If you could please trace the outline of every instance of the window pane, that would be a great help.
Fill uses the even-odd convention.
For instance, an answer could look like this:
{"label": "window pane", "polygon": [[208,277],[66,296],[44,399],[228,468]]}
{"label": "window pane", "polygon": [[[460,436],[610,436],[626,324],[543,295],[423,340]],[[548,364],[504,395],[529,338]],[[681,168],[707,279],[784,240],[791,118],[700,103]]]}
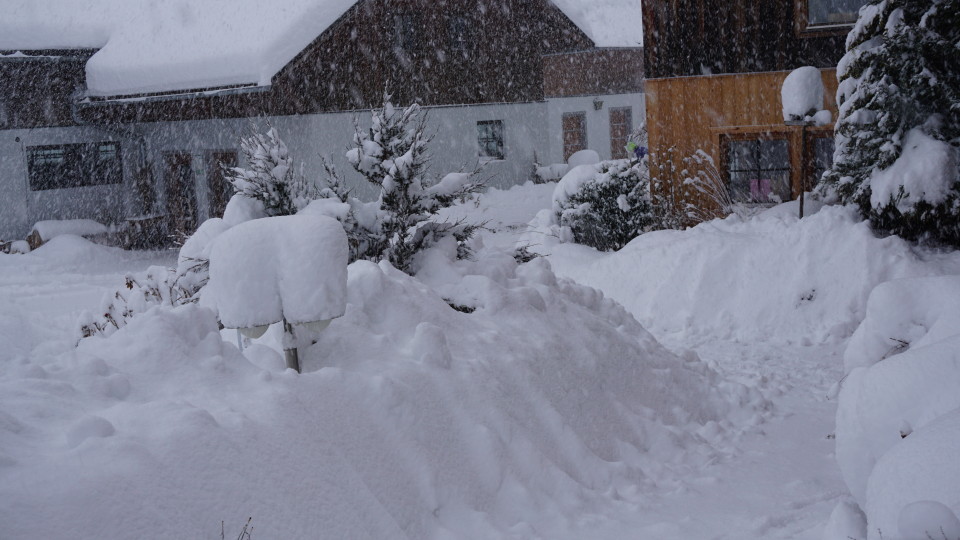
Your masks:
{"label": "window pane", "polygon": [[500,119],[494,121],[482,121],[477,123],[478,143],[480,156],[492,159],[504,159],[503,144],[503,123]]}
{"label": "window pane", "polygon": [[808,25],[835,25],[850,24],[856,21],[859,8],[866,4],[866,0],[808,0]]}
{"label": "window pane", "polygon": [[770,190],[767,200],[758,202],[763,202],[776,201],[775,196],[782,202],[791,200],[790,175],[789,170],[785,171],[771,172],[766,175],[771,181]]}
{"label": "window pane", "polygon": [[731,183],[729,187],[731,200],[738,202],[751,201],[751,180],[755,180],[756,176],[751,172],[734,172],[730,174]]}
{"label": "window pane", "polygon": [[788,142],[783,139],[775,139],[773,140],[763,140],[759,141],[760,152],[759,159],[759,169],[764,170],[773,170],[790,169]]}
{"label": "window pane", "polygon": [[756,141],[729,141],[728,150],[729,169],[732,171],[740,171],[753,170],[757,168],[756,157]]}

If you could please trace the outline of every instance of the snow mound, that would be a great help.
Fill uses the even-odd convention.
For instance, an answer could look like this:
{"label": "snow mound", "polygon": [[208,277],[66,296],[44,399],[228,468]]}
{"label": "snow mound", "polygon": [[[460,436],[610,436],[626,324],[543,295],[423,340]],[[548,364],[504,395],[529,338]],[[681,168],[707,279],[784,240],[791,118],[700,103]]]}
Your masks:
{"label": "snow mound", "polygon": [[784,80],[781,90],[783,121],[802,121],[814,115],[823,109],[824,96],[825,92],[824,87],[819,69],[811,66],[806,66],[793,70]]}
{"label": "snow mound", "polygon": [[109,228],[105,225],[93,220],[87,219],[73,219],[69,220],[50,220],[40,221],[35,224],[33,228],[43,241],[48,241],[55,237],[63,235],[89,236],[103,234],[109,232]]}
{"label": "snow mound", "polygon": [[[850,336],[865,316],[868,296],[876,285],[897,278],[960,273],[960,253],[939,254],[918,249],[896,237],[878,238],[851,208],[829,206],[800,220],[795,216],[795,202],[778,206],[748,220],[735,217],[708,222],[684,231],[667,230],[643,234],[615,254],[598,255],[587,247],[546,243],[538,250],[549,253],[556,272],[601,290],[625,306],[646,328],[658,335],[677,334],[691,339],[710,338],[796,343],[835,342]],[[549,211],[532,222],[532,237],[542,241],[551,239]]]}
{"label": "snow mound", "polygon": [[86,340],[73,352],[0,377],[0,499],[16,503],[0,506],[5,538],[68,538],[78,534],[99,538],[214,537],[222,520],[237,530],[249,515],[260,536],[281,538],[419,539],[424,538],[550,538],[546,530],[570,527],[572,518],[644,483],[672,477],[671,469],[713,460],[709,445],[695,433],[703,424],[731,433],[742,415],[755,415],[764,404],[755,391],[722,380],[692,353],[680,359],[661,347],[624,309],[595,290],[557,279],[543,259],[518,266],[509,255],[489,255],[474,262],[431,264],[431,287],[386,265],[360,261],[349,267],[347,309],[300,357],[305,374],[259,369],[218,333],[215,313],[195,305],[150,310],[106,339]]}
{"label": "snow mound", "polygon": [[871,207],[880,208],[894,200],[899,211],[906,212],[914,208],[917,203],[924,201],[935,206],[943,203],[948,197],[957,178],[958,162],[957,150],[948,143],[933,138],[926,134],[919,128],[914,128],[907,133],[903,142],[903,151],[899,158],[888,168],[874,173],[869,180],[871,189]]}

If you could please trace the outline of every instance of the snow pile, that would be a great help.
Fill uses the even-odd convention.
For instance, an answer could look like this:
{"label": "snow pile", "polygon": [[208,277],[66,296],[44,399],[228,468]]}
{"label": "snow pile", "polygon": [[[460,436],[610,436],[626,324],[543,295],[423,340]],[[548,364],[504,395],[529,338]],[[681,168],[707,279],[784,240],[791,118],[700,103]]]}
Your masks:
{"label": "snow pile", "polygon": [[[579,517],[644,484],[673,477],[672,469],[713,459],[705,438],[733,434],[740,420],[757,415],[764,404],[755,392],[722,380],[692,353],[681,359],[665,350],[621,307],[594,290],[555,278],[545,260],[518,266],[509,255],[487,255],[474,262],[428,264],[431,287],[386,265],[360,261],[349,267],[347,310],[300,356],[305,373],[259,368],[219,335],[214,312],[195,305],[148,311],[106,339],[84,340],[77,349],[56,357],[37,357],[0,365],[0,498],[4,538],[171,538],[216,536],[221,520],[234,532],[252,515],[255,537],[383,539],[402,538],[550,538],[578,523]],[[260,363],[272,353],[257,343],[245,351]]]}
{"label": "snow pile", "polygon": [[872,207],[879,208],[894,200],[899,211],[906,212],[912,209],[920,202],[925,202],[935,206],[944,203],[950,195],[956,181],[959,163],[956,149],[948,143],[934,138],[926,134],[919,127],[908,131],[904,139],[902,153],[890,167],[876,172],[868,179],[871,190],[870,202]]}
{"label": "snow pile", "polygon": [[849,207],[827,207],[799,221],[795,201],[778,206],[747,220],[735,217],[707,222],[685,231],[666,230],[643,234],[617,253],[603,256],[581,246],[555,243],[556,231],[549,211],[540,212],[527,239],[540,253],[549,253],[557,273],[601,289],[624,306],[656,335],[674,334],[688,339],[713,338],[789,343],[834,342],[850,336],[864,317],[868,295],[876,285],[895,278],[960,273],[960,253],[939,254],[920,250],[895,237],[877,238]]}
{"label": "snow pile", "polygon": [[960,332],[960,275],[892,281],[877,287],[869,299],[865,320],[851,340],[845,355],[845,362],[850,371],[842,384],[837,415],[837,459],[848,487],[866,514],[870,538],[901,539],[926,538],[917,531],[926,530],[938,538],[942,526],[951,539],[958,535],[956,514],[960,512],[960,469],[956,463],[956,449],[960,447]]}
{"label": "snow pile", "polygon": [[71,219],[69,220],[51,220],[39,221],[34,225],[33,230],[39,235],[41,240],[45,242],[55,237],[68,234],[79,236],[90,236],[108,233],[110,228],[94,220],[86,219]]}
{"label": "snow pile", "polygon": [[643,33],[641,0],[552,0],[553,3],[593,40],[597,47],[642,47]]}
{"label": "snow pile", "polygon": [[[785,78],[781,90],[783,121],[808,121],[813,120],[815,115],[819,113],[823,108],[825,90],[819,69],[811,66],[805,66],[794,70]],[[826,120],[829,124],[829,111]]]}
{"label": "snow pile", "polygon": [[600,174],[600,162],[591,164],[585,164],[572,167],[570,169],[557,184],[554,190],[552,200],[552,207],[554,212],[560,212],[571,196],[579,192],[586,183],[591,182]]}
{"label": "snow pile", "polygon": [[341,225],[334,219],[322,216],[279,216],[248,221],[223,232],[213,241],[209,256],[210,266],[208,283],[202,298],[203,305],[215,306],[221,322],[228,328],[250,328],[268,325],[285,320],[294,324],[328,320],[342,315],[345,307],[348,253],[347,238]]}

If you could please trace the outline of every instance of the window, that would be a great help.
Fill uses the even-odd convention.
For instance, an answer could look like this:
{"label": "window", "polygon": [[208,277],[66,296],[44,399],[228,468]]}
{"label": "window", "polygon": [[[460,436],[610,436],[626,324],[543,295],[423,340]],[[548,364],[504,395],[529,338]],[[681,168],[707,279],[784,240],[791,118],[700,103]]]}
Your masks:
{"label": "window", "polygon": [[418,44],[418,35],[420,23],[419,18],[415,13],[409,12],[403,12],[394,16],[394,47],[405,52],[413,52],[417,50]]}
{"label": "window", "polygon": [[562,114],[562,127],[563,147],[564,161],[568,160],[570,156],[579,151],[587,148],[587,135],[586,116],[585,112],[576,112]]}
{"label": "window", "polygon": [[493,121],[481,121],[477,123],[479,154],[482,159],[493,160],[500,160],[504,159],[503,129],[503,120],[495,120]]}
{"label": "window", "polygon": [[463,57],[467,57],[469,53],[469,40],[470,42],[469,31],[470,27],[467,17],[456,15],[449,18],[448,29],[448,46],[451,53],[459,55]]}
{"label": "window", "polygon": [[628,157],[628,153],[626,147],[633,129],[632,124],[632,110],[629,106],[622,108],[611,108],[609,113],[610,117],[610,129],[611,151],[612,159],[624,159]]}
{"label": "window", "polygon": [[5,128],[12,124],[8,116],[6,102],[0,100],[0,128]]}
{"label": "window", "polygon": [[806,159],[811,166],[810,176],[807,182],[807,190],[817,185],[826,170],[832,167],[834,150],[835,147],[833,133],[832,132],[825,134],[811,134],[808,138],[806,146],[808,155]]}
{"label": "window", "polygon": [[805,0],[800,3],[803,9],[802,17],[805,29],[815,29],[815,27],[848,26],[856,22],[860,7],[866,4],[866,0]]}
{"label": "window", "polygon": [[791,199],[789,145],[785,135],[774,134],[763,138],[739,138],[725,137],[726,170],[728,177],[728,185],[731,199],[735,202],[762,203],[778,202]]}
{"label": "window", "polygon": [[122,183],[123,178],[121,153],[119,142],[101,142],[80,144],[37,146],[28,148],[28,169],[31,190],[36,191]]}

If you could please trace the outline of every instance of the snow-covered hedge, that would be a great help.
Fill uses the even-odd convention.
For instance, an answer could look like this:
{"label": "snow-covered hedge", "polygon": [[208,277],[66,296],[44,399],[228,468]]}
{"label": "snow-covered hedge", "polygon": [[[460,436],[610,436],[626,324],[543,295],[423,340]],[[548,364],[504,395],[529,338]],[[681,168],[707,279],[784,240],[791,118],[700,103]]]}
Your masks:
{"label": "snow-covered hedge", "polygon": [[614,251],[620,249],[641,233],[651,228],[655,220],[650,194],[649,177],[646,159],[638,161],[624,159],[573,167],[559,182],[554,193],[553,208],[558,224],[572,235],[573,241],[605,251]]}
{"label": "snow-covered hedge", "polygon": [[892,281],[877,287],[870,296],[865,320],[852,338],[844,357],[849,373],[842,383],[837,414],[837,459],[847,485],[866,515],[868,539],[912,540],[922,527],[935,538],[941,538],[940,526],[951,532],[946,538],[957,538],[955,514],[960,513],[960,474],[956,454],[960,442],[960,302],[960,275]]}

